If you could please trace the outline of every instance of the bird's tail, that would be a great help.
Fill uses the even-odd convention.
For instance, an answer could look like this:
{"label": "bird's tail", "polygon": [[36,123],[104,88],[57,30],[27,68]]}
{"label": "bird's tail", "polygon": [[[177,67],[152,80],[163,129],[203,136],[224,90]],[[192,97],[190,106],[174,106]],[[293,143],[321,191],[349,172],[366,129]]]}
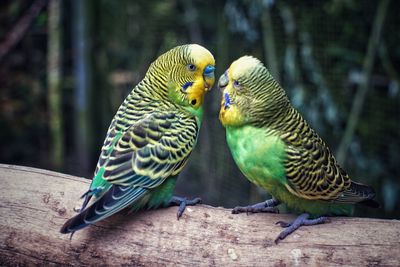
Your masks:
{"label": "bird's tail", "polygon": [[365,205],[373,208],[377,208],[381,205],[376,201],[372,199],[375,197],[375,193],[374,189],[370,186],[358,183],[352,181],[350,187],[345,191],[343,193],[336,201],[338,202],[349,203],[357,203]]}
{"label": "bird's tail", "polygon": [[137,200],[141,198],[148,190],[144,188],[136,187],[113,185],[104,195],[97,200],[90,206],[82,211],[78,214],[65,222],[60,231],[62,234],[72,233],[94,223],[110,216],[133,204]]}
{"label": "bird's tail", "polygon": [[380,204],[376,201],[372,199],[375,197],[375,190],[370,186],[358,183],[352,181],[352,183],[350,187],[351,189],[363,198],[364,199],[356,203],[362,204],[373,208],[379,208],[380,206]]}

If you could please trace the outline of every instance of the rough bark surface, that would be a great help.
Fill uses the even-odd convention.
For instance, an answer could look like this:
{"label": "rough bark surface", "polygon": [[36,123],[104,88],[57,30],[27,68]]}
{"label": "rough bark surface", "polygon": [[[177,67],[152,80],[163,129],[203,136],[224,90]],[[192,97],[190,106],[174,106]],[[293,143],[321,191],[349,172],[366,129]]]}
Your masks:
{"label": "rough bark surface", "polygon": [[68,235],[59,234],[59,229],[66,219],[74,214],[73,208],[80,205],[79,197],[87,189],[89,181],[82,178],[38,169],[5,165],[0,165],[0,266],[19,265],[125,265],[162,266],[166,265],[207,266],[371,266],[400,266],[400,221],[362,218],[332,218],[331,223],[310,227],[303,227],[276,246],[273,241],[281,230],[276,221],[293,219],[293,215],[272,214],[232,215],[228,209],[218,208],[202,205],[188,208],[180,220],[176,220],[176,207],[143,212],[129,215],[119,214],[76,233],[71,241]]}

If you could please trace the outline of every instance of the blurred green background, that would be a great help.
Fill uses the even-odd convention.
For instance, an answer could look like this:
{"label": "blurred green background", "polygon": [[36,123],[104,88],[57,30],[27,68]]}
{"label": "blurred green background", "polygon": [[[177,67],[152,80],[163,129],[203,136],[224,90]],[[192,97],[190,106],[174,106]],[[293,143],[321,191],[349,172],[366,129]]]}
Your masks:
{"label": "blurred green background", "polygon": [[[217,79],[233,61],[246,53],[260,58],[286,90],[293,104],[327,143],[353,179],[373,186],[383,207],[376,210],[358,208],[356,215],[387,218],[400,218],[400,91],[400,30],[400,1],[327,0],[321,1],[228,0],[224,1],[176,0],[163,1],[65,0],[1,0],[0,8],[0,162],[48,169],[91,178],[107,128],[119,105],[137,82],[142,78],[149,65],[158,55],[175,46],[187,43],[200,43],[214,54],[217,64]],[[250,185],[234,164],[226,145],[224,131],[218,120],[220,93],[216,87],[206,97],[205,118],[196,149],[180,178],[176,194],[188,196],[201,196],[206,204],[230,207],[252,203],[267,198],[266,193]]]}

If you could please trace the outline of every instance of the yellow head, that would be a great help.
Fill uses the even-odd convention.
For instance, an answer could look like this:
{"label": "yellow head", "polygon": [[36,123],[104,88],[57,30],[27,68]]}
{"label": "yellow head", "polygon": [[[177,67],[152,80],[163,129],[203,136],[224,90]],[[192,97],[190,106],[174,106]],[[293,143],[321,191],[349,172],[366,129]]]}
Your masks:
{"label": "yellow head", "polygon": [[229,69],[220,77],[218,86],[222,92],[222,99],[219,117],[221,122],[224,126],[231,126],[236,127],[248,124],[252,124],[260,122],[265,122],[269,120],[286,109],[290,105],[284,91],[273,78],[263,64],[256,58],[249,56],[243,56],[232,63]]}
{"label": "yellow head", "polygon": [[161,55],[152,65],[149,70],[152,75],[157,77],[156,81],[166,84],[168,100],[191,109],[197,110],[203,103],[205,93],[213,87],[215,80],[214,74],[215,66],[215,61],[213,56],[208,50],[201,46],[196,44],[190,44],[176,47]]}

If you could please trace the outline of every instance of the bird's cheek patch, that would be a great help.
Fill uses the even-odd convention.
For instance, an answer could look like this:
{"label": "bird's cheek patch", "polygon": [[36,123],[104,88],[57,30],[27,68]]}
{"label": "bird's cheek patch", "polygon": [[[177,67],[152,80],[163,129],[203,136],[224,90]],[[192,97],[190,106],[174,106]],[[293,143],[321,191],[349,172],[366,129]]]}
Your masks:
{"label": "bird's cheek patch", "polygon": [[186,91],[189,87],[193,85],[193,82],[186,82],[182,87],[182,91],[185,92],[186,92]]}
{"label": "bird's cheek patch", "polygon": [[225,110],[229,108],[230,108],[231,104],[231,100],[229,95],[226,91],[223,96],[223,105]]}

